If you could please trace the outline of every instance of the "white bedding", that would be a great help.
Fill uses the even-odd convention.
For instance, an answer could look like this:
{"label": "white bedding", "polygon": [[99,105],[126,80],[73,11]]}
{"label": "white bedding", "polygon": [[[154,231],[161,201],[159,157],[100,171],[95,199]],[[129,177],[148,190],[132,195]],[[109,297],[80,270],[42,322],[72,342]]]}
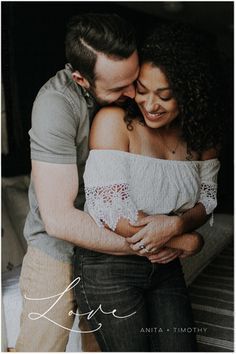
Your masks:
{"label": "white bedding", "polygon": [[5,318],[7,342],[7,347],[15,347],[15,343],[19,332],[20,322],[20,316],[22,307],[22,303],[19,285],[20,265],[11,271],[2,273],[2,289],[3,307],[2,311],[4,312]]}

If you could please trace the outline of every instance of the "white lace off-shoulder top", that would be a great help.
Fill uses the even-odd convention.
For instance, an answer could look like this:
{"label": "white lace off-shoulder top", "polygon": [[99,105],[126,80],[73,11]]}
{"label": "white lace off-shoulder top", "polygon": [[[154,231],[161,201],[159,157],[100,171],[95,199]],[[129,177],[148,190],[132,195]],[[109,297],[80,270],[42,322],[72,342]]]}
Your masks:
{"label": "white lace off-shoulder top", "polygon": [[220,167],[220,163],[218,159],[214,159],[203,161],[191,161],[187,160],[181,161],[160,159],[117,150],[91,150],[87,160],[84,175],[86,202],[85,210],[91,215],[101,228],[106,223],[110,229],[115,230],[118,222],[121,217],[126,218],[133,222],[137,221],[138,211],[142,211],[150,215],[157,214],[167,214],[174,213],[179,215],[191,208],[198,202],[203,203],[207,214],[212,213],[217,204],[217,175]]}

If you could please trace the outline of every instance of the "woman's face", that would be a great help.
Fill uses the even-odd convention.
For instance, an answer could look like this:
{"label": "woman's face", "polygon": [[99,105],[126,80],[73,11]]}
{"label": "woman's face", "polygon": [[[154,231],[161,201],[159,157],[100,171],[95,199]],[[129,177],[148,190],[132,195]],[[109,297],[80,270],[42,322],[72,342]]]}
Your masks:
{"label": "woman's face", "polygon": [[138,79],[137,80],[137,84],[135,100],[139,107],[143,115],[146,124],[151,128],[155,128],[168,127],[171,122],[178,116],[179,112],[177,101],[173,98],[171,89],[168,81],[166,76],[159,68],[154,66],[150,63],[144,63],[141,67]]}

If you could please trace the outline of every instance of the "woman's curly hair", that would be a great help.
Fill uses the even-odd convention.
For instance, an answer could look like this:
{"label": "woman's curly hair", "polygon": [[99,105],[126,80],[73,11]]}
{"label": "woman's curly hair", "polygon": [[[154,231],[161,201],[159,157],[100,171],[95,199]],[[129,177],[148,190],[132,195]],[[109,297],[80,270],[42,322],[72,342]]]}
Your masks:
{"label": "woman's curly hair", "polygon": [[[151,63],[162,70],[167,77],[174,97],[177,101],[180,113],[177,119],[182,129],[182,137],[187,144],[188,151],[195,151],[200,153],[207,149],[220,146],[222,138],[222,128],[221,119],[223,113],[217,97],[220,91],[219,82],[216,76],[219,71],[219,67],[214,50],[210,50],[209,46],[204,37],[184,24],[166,24],[154,29],[151,34],[144,40],[139,52],[140,54],[141,63]],[[131,104],[127,112],[125,119],[128,129],[132,129],[132,120],[138,117],[139,120],[145,124],[141,113],[135,104]]]}

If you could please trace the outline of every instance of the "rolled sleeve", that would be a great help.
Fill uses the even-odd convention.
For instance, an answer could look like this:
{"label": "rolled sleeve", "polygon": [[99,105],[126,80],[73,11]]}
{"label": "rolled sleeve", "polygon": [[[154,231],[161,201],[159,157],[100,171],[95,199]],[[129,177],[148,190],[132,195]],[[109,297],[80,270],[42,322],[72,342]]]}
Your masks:
{"label": "rolled sleeve", "polygon": [[66,97],[59,93],[45,93],[36,98],[32,112],[32,127],[29,132],[31,145],[31,159],[53,163],[62,163],[71,164],[76,163],[76,146],[75,141],[77,130],[75,119],[75,113],[71,104]]}

